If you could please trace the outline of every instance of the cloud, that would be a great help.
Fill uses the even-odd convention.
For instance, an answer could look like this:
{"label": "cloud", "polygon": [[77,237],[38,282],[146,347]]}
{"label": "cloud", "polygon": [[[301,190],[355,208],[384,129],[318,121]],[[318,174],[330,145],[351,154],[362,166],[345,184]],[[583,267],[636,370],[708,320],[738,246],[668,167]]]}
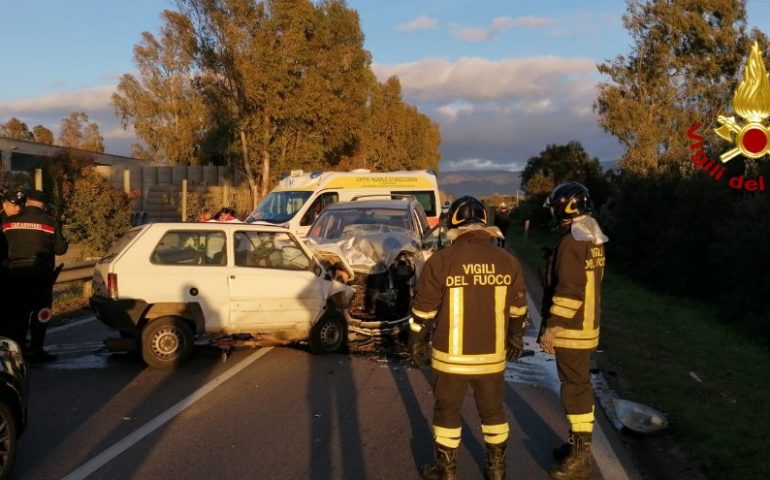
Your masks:
{"label": "cloud", "polygon": [[438,26],[439,22],[437,19],[431,17],[425,16],[420,16],[408,22],[397,25],[397,30],[407,32],[428,29],[434,29]]}
{"label": "cloud", "polygon": [[470,27],[459,24],[454,24],[450,25],[450,34],[455,37],[471,42],[487,41],[496,38],[509,28],[520,27],[536,28],[554,24],[555,20],[550,18],[527,16],[514,18],[508,17],[498,17],[494,18],[488,27]]}
{"label": "cloud", "polygon": [[90,121],[98,124],[105,140],[105,149],[107,153],[122,155],[130,155],[132,142],[136,141],[131,130],[123,130],[110,102],[112,93],[116,90],[116,85],[103,85],[77,90],[47,94],[37,97],[0,102],[0,122],[4,122],[11,117],[17,117],[26,123],[31,128],[36,125],[40,124],[51,130],[57,137],[59,132],[61,120],[74,111],[81,111],[87,114]]}
{"label": "cloud", "polygon": [[580,141],[591,156],[597,156],[603,161],[616,160],[622,151],[615,138],[605,134],[598,125],[593,106],[599,79],[594,59],[541,56],[494,61],[480,58],[462,58],[452,62],[446,59],[430,58],[403,64],[373,66],[377,76],[381,81],[392,75],[399,76],[405,100],[413,104],[439,124],[442,137],[442,170],[470,169],[488,169],[521,170],[529,158],[538,154],[549,144],[562,144],[574,140]]}

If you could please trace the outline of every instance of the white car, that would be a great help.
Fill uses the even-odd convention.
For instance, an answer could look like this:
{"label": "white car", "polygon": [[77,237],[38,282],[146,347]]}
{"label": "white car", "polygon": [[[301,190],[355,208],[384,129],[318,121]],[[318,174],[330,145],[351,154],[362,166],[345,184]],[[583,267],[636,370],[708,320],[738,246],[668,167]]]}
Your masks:
{"label": "white car", "polygon": [[[351,301],[354,289],[336,280],[336,273],[326,267],[331,263],[315,255],[287,229],[274,226],[233,223],[154,223],[133,228],[111,248],[95,267],[90,305],[104,324],[119,330],[127,340],[135,339],[145,362],[152,367],[164,368],[180,364],[190,355],[195,339],[201,337],[215,339],[234,334],[256,340],[263,344],[284,344],[306,340],[314,353],[334,352],[344,348],[347,337],[347,325],[341,312]],[[334,258],[335,269],[344,268],[344,261]],[[342,277],[350,277],[354,274],[348,269]]]}

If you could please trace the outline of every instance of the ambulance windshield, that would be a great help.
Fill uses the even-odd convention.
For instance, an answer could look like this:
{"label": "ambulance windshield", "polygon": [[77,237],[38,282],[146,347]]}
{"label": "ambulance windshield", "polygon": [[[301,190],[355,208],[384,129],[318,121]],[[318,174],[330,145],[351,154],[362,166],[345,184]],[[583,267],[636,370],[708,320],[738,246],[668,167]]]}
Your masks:
{"label": "ambulance windshield", "polygon": [[312,191],[285,191],[275,192],[269,194],[256,208],[247,218],[246,222],[262,221],[274,223],[282,223],[291,220],[302,207],[311,195]]}

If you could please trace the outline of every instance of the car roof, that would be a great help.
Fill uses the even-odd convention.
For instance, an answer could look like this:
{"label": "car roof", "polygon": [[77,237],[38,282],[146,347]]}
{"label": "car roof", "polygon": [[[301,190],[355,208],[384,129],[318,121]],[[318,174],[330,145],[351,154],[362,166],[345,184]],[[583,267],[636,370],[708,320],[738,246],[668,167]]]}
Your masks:
{"label": "car roof", "polygon": [[147,225],[169,230],[186,229],[220,230],[227,228],[241,230],[254,230],[274,232],[289,233],[290,231],[288,228],[260,222],[251,223],[233,222],[158,222]]}
{"label": "car roof", "polygon": [[359,209],[374,208],[395,209],[406,210],[417,201],[416,200],[410,199],[386,199],[382,200],[367,200],[347,201],[337,202],[327,206],[323,211],[330,210]]}

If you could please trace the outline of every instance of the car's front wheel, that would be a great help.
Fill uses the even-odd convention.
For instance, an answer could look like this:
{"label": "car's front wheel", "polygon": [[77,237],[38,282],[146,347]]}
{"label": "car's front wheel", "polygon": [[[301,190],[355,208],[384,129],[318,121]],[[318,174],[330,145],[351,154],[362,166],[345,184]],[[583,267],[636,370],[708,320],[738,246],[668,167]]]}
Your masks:
{"label": "car's front wheel", "polygon": [[162,317],[149,322],[142,331],[142,357],[146,364],[153,368],[164,369],[180,365],[189,357],[192,352],[194,340],[192,330],[185,320],[175,317]]}
{"label": "car's front wheel", "polygon": [[3,480],[9,477],[15,456],[17,441],[17,431],[16,420],[11,409],[4,401],[0,401],[0,480]]}
{"label": "car's front wheel", "polygon": [[330,311],[323,315],[313,327],[311,331],[309,343],[310,349],[314,354],[321,354],[339,352],[343,350],[347,341],[347,324],[339,313]]}

